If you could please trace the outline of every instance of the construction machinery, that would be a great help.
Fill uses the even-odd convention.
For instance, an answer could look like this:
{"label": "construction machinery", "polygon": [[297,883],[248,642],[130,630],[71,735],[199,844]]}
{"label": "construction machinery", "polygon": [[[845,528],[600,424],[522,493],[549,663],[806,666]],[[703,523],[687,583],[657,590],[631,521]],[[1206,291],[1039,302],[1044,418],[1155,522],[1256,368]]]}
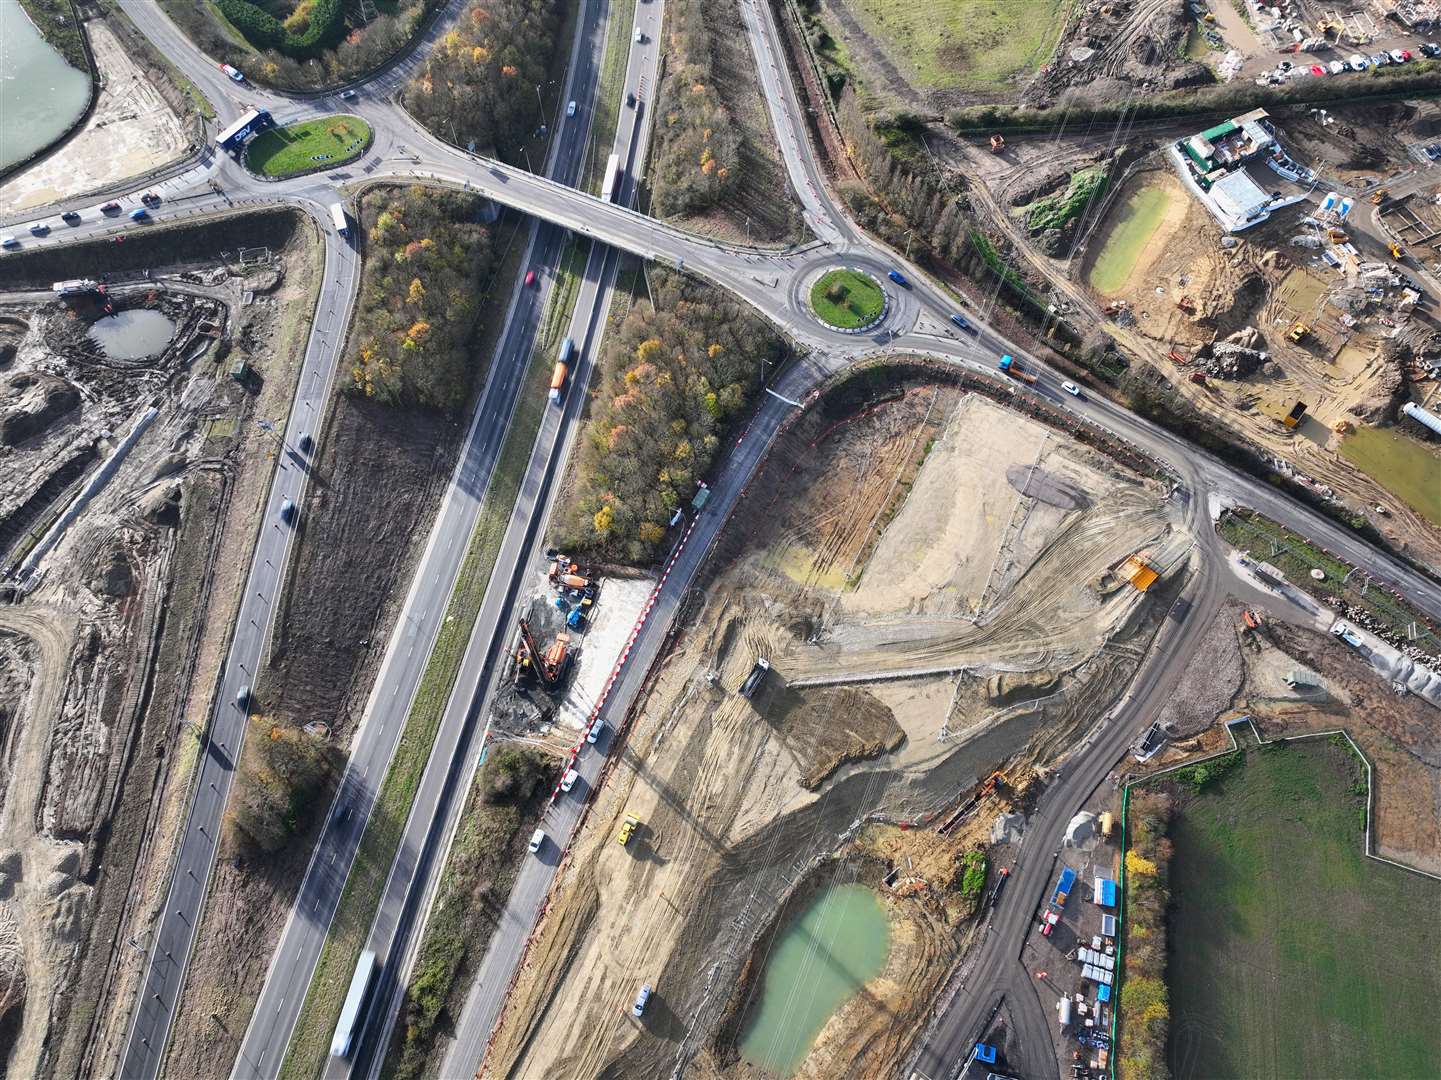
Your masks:
{"label": "construction machinery", "polygon": [[536,642],[528,620],[520,619],[521,643],[516,655],[516,683],[521,684],[537,678],[545,688],[553,688],[561,682],[570,658],[570,634],[559,632],[549,647],[542,652]]}
{"label": "construction machinery", "polygon": [[1004,137],[1001,134],[997,133],[990,136],[990,151],[994,154],[1000,154],[1004,149],[1006,145]]}
{"label": "construction machinery", "polygon": [[1190,296],[1182,296],[1176,300],[1175,305],[1178,309],[1191,316],[1195,316],[1197,312],[1195,301]]}
{"label": "construction machinery", "polygon": [[1291,326],[1287,333],[1288,340],[1298,344],[1310,335],[1312,329],[1304,323],[1299,320]]}
{"label": "construction machinery", "polygon": [[1346,243],[1350,240],[1348,234],[1339,228],[1332,227],[1327,230],[1328,237],[1333,243],[1342,244]]}
{"label": "construction machinery", "polygon": [[617,834],[617,842],[623,846],[627,845],[632,836],[640,824],[639,819],[633,815],[628,814],[625,818]]}
{"label": "construction machinery", "polygon": [[1405,254],[1404,250],[1395,240],[1388,242],[1388,249],[1392,258],[1396,260],[1400,260],[1404,258]]}
{"label": "construction machinery", "polygon": [[1389,194],[1388,189],[1384,188],[1379,188],[1369,196],[1369,202],[1374,205],[1378,205],[1385,201]]}

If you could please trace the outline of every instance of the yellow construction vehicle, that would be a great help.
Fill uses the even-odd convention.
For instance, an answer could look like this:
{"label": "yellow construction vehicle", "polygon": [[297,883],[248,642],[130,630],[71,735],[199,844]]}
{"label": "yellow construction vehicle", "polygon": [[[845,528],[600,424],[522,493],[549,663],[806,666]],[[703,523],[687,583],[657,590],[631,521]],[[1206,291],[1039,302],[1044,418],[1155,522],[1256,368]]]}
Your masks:
{"label": "yellow construction vehicle", "polygon": [[1392,258],[1398,260],[1404,258],[1405,252],[1396,241],[1391,241],[1388,245],[1389,251]]}
{"label": "yellow construction vehicle", "polygon": [[1310,327],[1298,320],[1289,330],[1287,334],[1288,339],[1294,343],[1299,343],[1307,337],[1310,333]]}
{"label": "yellow construction vehicle", "polygon": [[1369,198],[1369,202],[1374,205],[1378,205],[1385,201],[1389,193],[1386,188],[1378,188]]}
{"label": "yellow construction vehicle", "polygon": [[1332,242],[1337,244],[1346,243],[1349,239],[1348,234],[1338,228],[1333,227],[1328,229],[1328,237]]}

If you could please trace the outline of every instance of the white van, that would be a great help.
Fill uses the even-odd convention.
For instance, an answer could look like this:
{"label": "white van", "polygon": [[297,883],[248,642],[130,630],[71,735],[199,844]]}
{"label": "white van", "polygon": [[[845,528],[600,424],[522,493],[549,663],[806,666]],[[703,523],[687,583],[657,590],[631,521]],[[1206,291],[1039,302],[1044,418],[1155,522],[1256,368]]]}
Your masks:
{"label": "white van", "polygon": [[543,845],[545,840],[545,834],[542,828],[537,828],[532,835],[528,846],[530,853],[537,853]]}
{"label": "white van", "polygon": [[579,777],[577,769],[571,768],[564,775],[560,784],[560,790],[567,793],[571,791]]}
{"label": "white van", "polygon": [[631,1011],[633,1017],[641,1017],[652,993],[652,987],[648,984],[644,984],[641,988],[633,1005]]}

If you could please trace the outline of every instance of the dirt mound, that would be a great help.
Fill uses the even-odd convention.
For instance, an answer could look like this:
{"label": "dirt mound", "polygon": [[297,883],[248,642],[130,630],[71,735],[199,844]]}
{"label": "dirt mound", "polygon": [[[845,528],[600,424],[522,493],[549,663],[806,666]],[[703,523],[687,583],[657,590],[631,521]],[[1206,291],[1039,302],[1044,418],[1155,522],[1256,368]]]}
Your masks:
{"label": "dirt mound", "polygon": [[1007,705],[1043,697],[1051,693],[1059,686],[1060,680],[1055,673],[1000,673],[991,675],[987,680],[986,699],[993,704]]}
{"label": "dirt mound", "polygon": [[76,388],[60,377],[38,372],[25,372],[12,377],[0,390],[0,444],[14,446],[47,429],[59,418],[78,406],[80,399]]}
{"label": "dirt mound", "polygon": [[26,980],[22,949],[16,922],[5,912],[0,910],[0,1018],[25,999]]}
{"label": "dirt mound", "polygon": [[[782,687],[757,701],[758,709],[766,719],[777,727],[782,737],[804,766],[799,784],[808,790],[815,790],[843,764],[873,758],[898,748],[904,739],[904,732],[889,708],[869,693],[851,688],[813,690],[802,694]],[[772,682],[777,684],[781,681],[773,674]]]}

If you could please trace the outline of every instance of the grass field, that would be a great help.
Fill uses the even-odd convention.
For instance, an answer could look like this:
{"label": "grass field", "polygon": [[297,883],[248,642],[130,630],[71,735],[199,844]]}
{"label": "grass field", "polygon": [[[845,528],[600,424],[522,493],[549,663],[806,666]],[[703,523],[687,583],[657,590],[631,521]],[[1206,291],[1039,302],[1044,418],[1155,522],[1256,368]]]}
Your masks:
{"label": "grass field", "polygon": [[1183,796],[1173,826],[1171,958],[1168,970],[1171,1010],[1170,1062],[1175,1080],[1313,1077],[1430,1077],[1441,1059],[1441,1026],[1435,1022],[1435,1003],[1441,995],[1441,965],[1436,965],[1433,930],[1441,883],[1363,857],[1364,774],[1355,755],[1339,738],[1251,750],[1244,763],[1196,794]]}
{"label": "grass field", "polygon": [[360,156],[370,144],[372,135],[369,125],[358,117],[346,115],[329,117],[271,129],[256,136],[247,147],[246,162],[250,169],[265,177],[280,179],[341,165]]}
{"label": "grass field", "polygon": [[846,6],[897,68],[911,77],[918,89],[987,91],[1003,88],[1016,76],[1030,75],[1050,58],[1065,21],[1069,0],[918,0],[898,5],[889,0],[846,0]]}
{"label": "grass field", "polygon": [[883,292],[876,282],[866,275],[852,270],[842,269],[827,272],[819,278],[812,288],[810,299],[813,308],[820,319],[832,326],[848,329],[866,326],[877,318],[884,308],[885,300]]}
{"label": "grass field", "polygon": [[1090,283],[1101,294],[1113,294],[1125,286],[1142,253],[1151,241],[1165,216],[1170,200],[1168,190],[1158,186],[1145,186],[1130,194],[1114,212],[1117,218],[1089,272]]}
{"label": "grass field", "polygon": [[1408,506],[1434,524],[1441,525],[1441,459],[1419,442],[1409,438],[1392,429],[1377,429],[1362,425],[1342,442],[1341,455],[1365,472]]}

